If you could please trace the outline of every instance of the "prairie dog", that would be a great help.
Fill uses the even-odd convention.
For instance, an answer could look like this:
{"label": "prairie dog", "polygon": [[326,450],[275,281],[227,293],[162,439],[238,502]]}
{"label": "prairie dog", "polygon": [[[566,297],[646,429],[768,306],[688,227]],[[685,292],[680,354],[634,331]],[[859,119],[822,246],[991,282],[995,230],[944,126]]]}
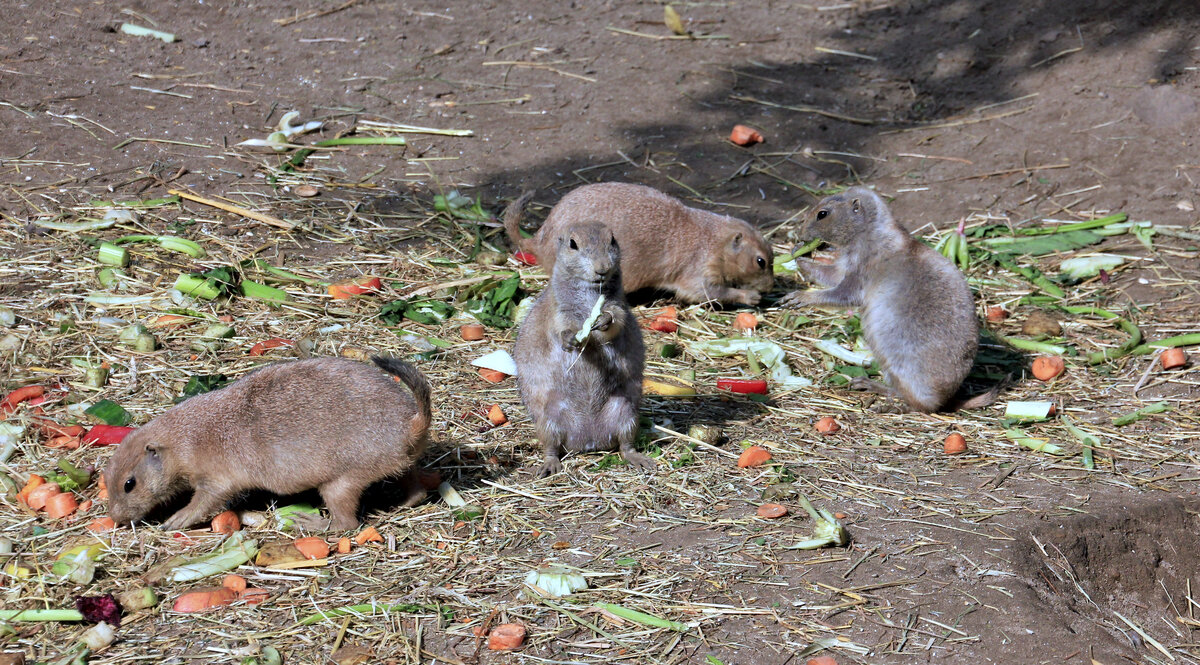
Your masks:
{"label": "prairie dog", "polygon": [[[125,438],[103,472],[110,493],[109,514],[119,524],[143,519],[152,509],[188,488],[195,490],[190,502],[162,524],[167,529],[182,529],[210,517],[241,491],[261,489],[284,495],[317,488],[330,511],[334,529],[347,530],[358,525],[357,512],[362,491],[374,481],[408,472],[425,450],[431,417],[430,384],[414,366],[394,358],[372,357],[375,366],[342,358],[321,358],[277,363],[255,370],[229,386],[191,398],[171,408]],[[413,494],[408,505],[420,500],[421,495]]]}
{"label": "prairie dog", "polygon": [[[622,294],[620,242],[605,224],[597,222],[582,222],[556,228],[555,243],[557,254],[549,284],[539,296],[519,330],[514,351],[521,397],[536,427],[538,439],[543,444],[545,461],[537,476],[544,477],[560,471],[562,451],[619,451],[632,466],[654,468],[654,461],[634,450],[642,388],[644,349],[640,329]],[[605,298],[598,318],[581,342],[577,337],[600,297]]]}
{"label": "prairie dog", "polygon": [[887,387],[870,380],[855,380],[854,386],[902,399],[912,409],[929,413],[944,407],[975,408],[988,405],[996,396],[992,391],[958,404],[950,404],[971,368],[977,350],[979,329],[973,298],[964,276],[948,259],[913,238],[895,222],[884,201],[874,192],[859,186],[822,200],[801,228],[802,239],[822,238],[840,252],[833,265],[798,258],[798,265],[807,278],[830,289],[791,292],[778,303],[782,306],[802,305],[860,307],[863,335],[888,379]]}
{"label": "prairie dog", "polygon": [[522,251],[533,253],[550,275],[556,261],[556,240],[565,228],[582,221],[598,221],[608,226],[622,250],[621,271],[625,292],[653,288],[673,291],[682,301],[691,303],[712,301],[757,305],[763,293],[772,289],[774,279],[772,251],[756,228],[743,220],[686,206],[678,199],[646,186],[623,183],[603,183],[582,186],[571,191],[554,206],[543,225],[532,238],[521,238],[519,226],[524,206],[533,195],[532,191],[524,193],[505,210],[504,223],[510,241]]}

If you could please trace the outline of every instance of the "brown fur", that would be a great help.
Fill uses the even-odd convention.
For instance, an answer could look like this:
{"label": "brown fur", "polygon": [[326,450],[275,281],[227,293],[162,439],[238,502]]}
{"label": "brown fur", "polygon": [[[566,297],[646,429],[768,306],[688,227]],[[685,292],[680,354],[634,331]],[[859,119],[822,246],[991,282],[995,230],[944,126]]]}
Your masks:
{"label": "brown fur", "polygon": [[[138,521],[159,505],[189,488],[195,490],[190,502],[162,525],[170,530],[184,528],[210,517],[241,491],[260,489],[284,495],[317,488],[329,508],[335,529],[354,529],[361,492],[372,482],[409,471],[425,449],[431,414],[429,382],[416,368],[397,359],[374,357],[375,366],[340,358],[324,358],[277,363],[259,369],[224,388],[191,398],[169,409],[124,439],[104,471],[110,497],[110,517],[119,524]],[[408,503],[420,501],[421,495],[414,495]],[[393,380],[397,376],[409,389]]]}
{"label": "brown fur", "polygon": [[[546,457],[539,478],[561,471],[561,451],[619,450],[628,463],[645,468],[654,468],[654,462],[633,449],[642,390],[644,350],[640,329],[624,298],[620,270],[622,264],[619,243],[607,226],[591,221],[558,228],[557,255],[549,285],[539,296],[520,328],[514,351],[521,397],[536,427]],[[575,338],[602,293],[605,298],[600,317],[581,344]]]}
{"label": "brown fur", "polygon": [[534,192],[527,192],[506,209],[504,222],[510,241],[522,251],[534,254],[550,275],[556,260],[556,238],[568,226],[581,221],[598,221],[610,227],[622,250],[621,270],[624,287],[628,293],[647,288],[671,290],[684,302],[714,301],[755,305],[773,285],[773,265],[771,249],[757,230],[743,220],[685,206],[681,201],[649,187],[623,183],[603,183],[583,186],[569,192],[551,211],[539,231],[532,238],[522,238],[518,229],[523,209]]}
{"label": "brown fur", "polygon": [[832,265],[799,258],[798,265],[808,278],[829,289],[793,292],[780,301],[781,306],[798,305],[861,307],[862,334],[888,379],[888,386],[865,380],[856,381],[854,386],[901,398],[910,408],[927,413],[943,408],[974,408],[990,404],[999,388],[964,402],[955,402],[955,395],[972,366],[977,349],[979,330],[972,294],[962,273],[944,256],[914,239],[896,223],[883,200],[870,189],[856,187],[821,201],[800,231],[804,239],[821,238],[839,250],[839,256]]}

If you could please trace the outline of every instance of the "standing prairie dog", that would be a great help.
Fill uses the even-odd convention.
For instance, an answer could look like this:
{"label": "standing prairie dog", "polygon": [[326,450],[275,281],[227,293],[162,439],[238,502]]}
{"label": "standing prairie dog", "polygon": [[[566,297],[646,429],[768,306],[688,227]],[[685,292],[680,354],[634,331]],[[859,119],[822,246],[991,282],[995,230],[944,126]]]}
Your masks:
{"label": "standing prairie dog", "polygon": [[565,228],[582,221],[598,221],[608,226],[621,248],[621,269],[623,285],[627,293],[646,288],[671,290],[684,302],[715,302],[755,305],[773,285],[773,262],[771,250],[758,230],[743,220],[685,206],[681,201],[649,187],[623,183],[603,183],[582,186],[571,191],[553,207],[544,224],[533,237],[526,239],[520,235],[519,225],[524,206],[535,192],[526,192],[505,210],[504,223],[510,241],[522,251],[532,253],[551,275],[556,261],[556,240]]}
{"label": "standing prairie dog", "polygon": [[[598,222],[580,222],[556,228],[556,258],[548,287],[539,295],[520,327],[514,351],[521,397],[536,427],[538,438],[543,445],[545,461],[537,476],[544,477],[561,471],[562,451],[609,451],[617,448],[632,466],[654,468],[654,462],[634,449],[642,387],[644,345],[636,319],[625,302],[621,278],[621,253],[618,240],[606,225]],[[580,335],[600,298],[604,299],[597,319]]]}
{"label": "standing prairie dog", "polygon": [[798,265],[807,278],[831,289],[792,292],[779,301],[780,306],[800,305],[861,307],[862,331],[887,379],[887,386],[860,377],[853,386],[900,398],[916,411],[932,412],[942,408],[976,408],[990,404],[998,388],[961,403],[950,404],[971,368],[977,350],[979,327],[972,295],[963,275],[946,257],[914,239],[896,223],[882,198],[868,188],[856,187],[822,200],[801,229],[802,240],[821,238],[840,251],[833,265],[798,258]]}
{"label": "standing prairie dog", "polygon": [[[194,491],[191,501],[162,524],[167,529],[182,529],[212,516],[237,494],[258,488],[285,496],[317,487],[330,511],[334,528],[347,531],[358,525],[357,512],[362,491],[373,482],[409,471],[424,451],[431,417],[430,383],[415,367],[398,359],[373,357],[375,366],[342,358],[323,358],[276,363],[254,371],[229,386],[191,398],[171,408],[125,438],[105,469],[110,515],[117,524],[141,520],[156,507],[189,488]],[[412,487],[407,505],[414,505],[424,494]]]}

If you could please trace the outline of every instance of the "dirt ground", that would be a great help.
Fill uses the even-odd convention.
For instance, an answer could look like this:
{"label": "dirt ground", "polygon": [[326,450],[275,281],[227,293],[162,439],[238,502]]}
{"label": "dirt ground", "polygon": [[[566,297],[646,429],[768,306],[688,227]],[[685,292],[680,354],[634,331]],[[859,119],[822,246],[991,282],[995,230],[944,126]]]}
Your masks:
{"label": "dirt ground", "polygon": [[[926,234],[971,218],[1022,225],[1094,218],[1112,212],[1196,232],[1200,169],[1200,4],[1188,1],[978,0],[679,3],[675,6],[693,38],[671,36],[659,2],[277,2],[6,2],[0,49],[0,230],[11,253],[0,276],[0,297],[30,321],[47,321],[43,312],[14,305],[35,289],[58,288],[37,221],[80,216],[89,202],[156,198],[178,188],[301,224],[293,233],[196,205],[172,213],[193,240],[256,248],[256,256],[337,277],[386,268],[404,276],[407,248],[428,241],[419,220],[435,194],[458,189],[496,213],[523,189],[537,188],[533,218],[581,183],[614,180],[643,183],[761,225],[780,249],[792,246],[796,220],[826,190],[859,182],[878,188],[907,228]],[[796,664],[821,651],[845,663],[1200,663],[1191,580],[1200,574],[1198,376],[1190,369],[1131,395],[1149,360],[1145,358],[1097,371],[1065,388],[1020,383],[1009,399],[1052,398],[1089,424],[1163,398],[1175,405],[1173,419],[1105,430],[1114,448],[1095,472],[1005,442],[997,412],[928,416],[875,415],[860,408],[857,396],[788,394],[771,403],[648,400],[647,415],[678,430],[697,422],[723,425],[731,442],[764,439],[817,504],[846,514],[853,545],[819,552],[785,550],[812,526],[802,514],[774,523],[753,517],[763,489],[784,472],[694,472],[683,466],[651,476],[573,459],[567,477],[534,483],[533,433],[512,386],[473,385],[480,395],[440,395],[435,467],[476,496],[510,510],[485,526],[458,526],[443,505],[390,509],[398,542],[357,562],[428,569],[423,587],[372,589],[360,573],[337,575],[323,591],[331,604],[441,595],[463,612],[450,623],[429,615],[288,628],[299,610],[267,605],[259,616],[200,623],[167,613],[135,619],[94,662],[236,660],[266,636],[292,662],[327,662],[334,643],[373,645],[377,659],[395,662]],[[1200,330],[1197,243],[1174,237],[1151,256],[1129,235],[1102,246],[1140,260],[1077,303],[1138,311],[1147,337]],[[472,131],[470,138],[408,133],[408,146],[359,146],[316,152],[301,174],[321,190],[313,200],[294,195],[296,181],[270,182],[281,155],[236,144],[265,137],[291,109],[326,126],[300,143],[333,137],[370,121]],[[523,573],[546,560],[596,571],[615,602],[654,608],[700,628],[678,634],[516,599]],[[478,649],[469,624],[491,613],[531,626],[528,647],[505,655]],[[481,399],[504,403],[513,427],[482,433],[452,422]],[[64,632],[23,630],[17,647],[50,661]],[[290,601],[304,597],[315,578],[264,575],[259,580]],[[948,459],[932,444],[954,428],[969,433],[972,455]],[[834,408],[845,429],[829,438],[812,434],[809,417]],[[759,128],[766,142],[741,148],[726,140],[736,122]],[[120,33],[124,21],[177,34],[174,43]],[[141,535],[122,535],[124,563],[136,568]],[[987,303],[1015,303],[1023,293],[987,292]],[[468,251],[436,242],[424,258]],[[6,604],[31,597],[6,580]],[[451,544],[452,560],[428,543],[429,534]],[[728,459],[698,451],[701,464],[731,466]],[[101,593],[126,584],[112,576],[90,588]],[[505,246],[494,223],[483,227],[493,245]],[[275,321],[261,330],[299,336]],[[778,330],[796,346],[809,337]],[[166,405],[135,412],[142,421]],[[775,297],[795,286],[781,279]]]}

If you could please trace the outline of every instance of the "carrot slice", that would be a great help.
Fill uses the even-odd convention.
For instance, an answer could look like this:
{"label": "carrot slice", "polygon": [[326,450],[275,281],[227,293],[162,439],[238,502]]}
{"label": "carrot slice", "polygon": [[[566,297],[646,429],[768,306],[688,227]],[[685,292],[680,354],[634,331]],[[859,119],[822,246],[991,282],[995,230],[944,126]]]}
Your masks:
{"label": "carrot slice", "polygon": [[491,383],[501,383],[508,375],[499,371],[486,368],[480,368],[477,373],[485,380]]}
{"label": "carrot slice", "polygon": [[786,507],[779,504],[771,503],[766,503],[759,506],[756,511],[757,516],[766,519],[776,519],[787,515],[788,511]]}
{"label": "carrot slice", "polygon": [[323,539],[316,537],[303,537],[295,540],[293,544],[306,558],[311,560],[322,559],[328,556],[330,549],[328,545]]}
{"label": "carrot slice", "polygon": [[27,497],[27,504],[35,511],[44,509],[50,497],[61,493],[61,487],[56,483],[45,483],[33,489]]}
{"label": "carrot slice", "polygon": [[381,535],[374,526],[370,526],[359,533],[354,539],[357,544],[362,545],[368,542],[382,542],[383,540]]}
{"label": "carrot slice", "polygon": [[58,448],[72,450],[79,448],[81,444],[81,437],[77,436],[64,435],[62,436],[56,436],[48,440],[45,444],[47,448]]}
{"label": "carrot slice", "polygon": [[295,341],[290,339],[276,338],[272,338],[254,344],[249,350],[248,355],[253,356],[260,356],[264,354],[266,350],[283,347],[290,347],[295,345]]}
{"label": "carrot slice", "polygon": [[78,510],[78,503],[73,493],[69,492],[64,492],[48,497],[45,506],[46,515],[54,519],[61,519],[70,515]]}
{"label": "carrot slice", "polygon": [[99,533],[109,531],[115,529],[116,525],[114,520],[107,516],[103,516],[88,524],[86,528],[89,532]]}
{"label": "carrot slice", "polygon": [[495,426],[500,426],[508,422],[507,417],[502,408],[497,404],[493,404],[490,408],[488,414],[489,421]]}
{"label": "carrot slice", "polygon": [[86,444],[101,445],[111,445],[120,443],[135,428],[123,426],[115,426],[99,424],[92,427],[83,437],[82,442]]}
{"label": "carrot slice", "polygon": [[227,510],[214,517],[211,523],[211,529],[214,533],[231,534],[241,529],[240,519],[235,511]]}
{"label": "carrot slice", "polygon": [[15,411],[20,403],[39,397],[42,397],[45,391],[44,386],[36,385],[32,385],[15,389],[6,395],[0,403],[0,415],[6,416]]}
{"label": "carrot slice", "polygon": [[770,452],[759,446],[750,446],[742,452],[738,459],[737,465],[742,468],[752,467],[756,467],[761,465],[772,459]]}
{"label": "carrot slice", "polygon": [[329,285],[328,291],[331,296],[336,299],[348,299],[355,295],[371,293],[379,291],[382,287],[382,283],[379,277],[362,277],[357,279],[351,280]]}
{"label": "carrot slice", "polygon": [[28,479],[24,487],[18,492],[18,500],[24,503],[28,504],[28,496],[32,491],[46,482],[44,478],[35,474],[31,474]]}
{"label": "carrot slice", "polygon": [[184,613],[193,613],[200,612],[230,604],[237,599],[237,594],[229,588],[220,587],[217,588],[198,590],[185,593],[178,597],[173,606],[174,611]]}
{"label": "carrot slice", "polygon": [[525,639],[526,633],[526,629],[522,626],[518,624],[502,624],[495,627],[489,632],[488,639],[488,648],[491,650],[512,650],[521,647]]}
{"label": "carrot slice", "polygon": [[222,587],[230,590],[239,595],[243,593],[247,588],[247,582],[245,578],[239,575],[233,574],[226,574],[222,581]]}

